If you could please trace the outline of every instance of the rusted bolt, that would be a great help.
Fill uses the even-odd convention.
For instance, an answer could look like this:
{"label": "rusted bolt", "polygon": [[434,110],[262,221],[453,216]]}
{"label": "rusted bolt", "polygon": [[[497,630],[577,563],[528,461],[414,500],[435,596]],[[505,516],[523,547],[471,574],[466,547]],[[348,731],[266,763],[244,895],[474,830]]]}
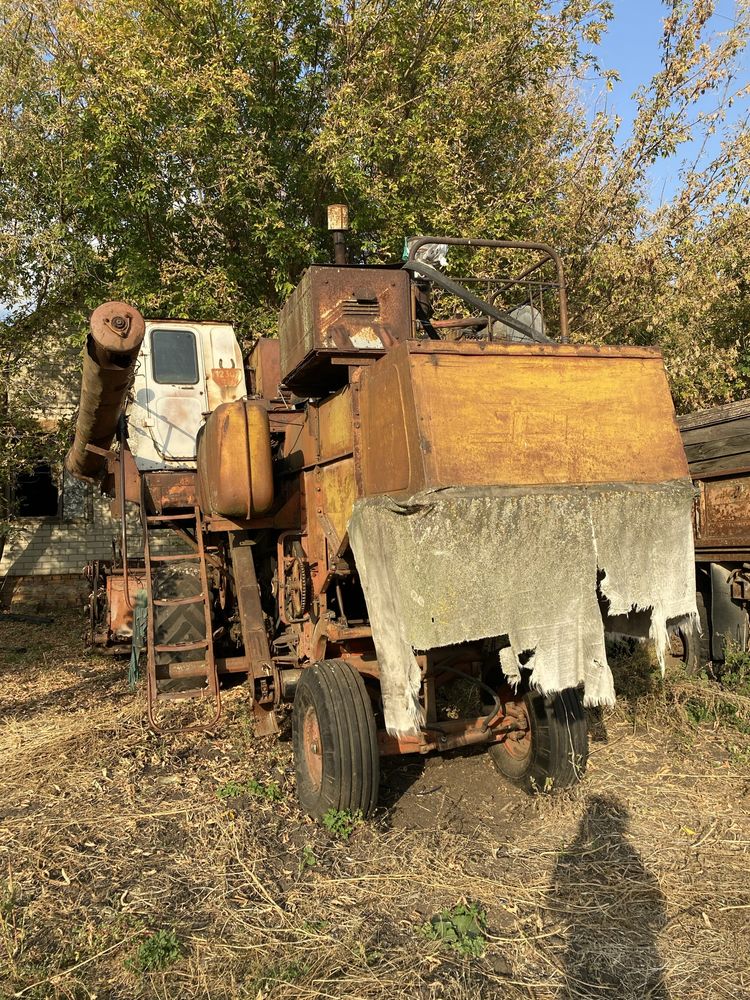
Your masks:
{"label": "rusted bolt", "polygon": [[114,316],[111,322],[113,327],[118,330],[123,330],[127,325],[127,321],[124,317],[120,316]]}

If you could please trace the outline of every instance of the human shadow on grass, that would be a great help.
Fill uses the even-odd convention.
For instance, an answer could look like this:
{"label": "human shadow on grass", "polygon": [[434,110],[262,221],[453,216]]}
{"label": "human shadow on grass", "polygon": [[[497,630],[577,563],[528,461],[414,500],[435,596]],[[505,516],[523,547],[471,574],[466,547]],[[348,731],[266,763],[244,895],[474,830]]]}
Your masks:
{"label": "human shadow on grass", "polygon": [[625,806],[612,796],[592,796],[574,839],[559,855],[552,878],[549,905],[567,940],[563,960],[565,985],[559,996],[563,1000],[668,1000],[669,994],[663,979],[663,964],[657,946],[657,939],[666,922],[666,901],[655,877],[646,869],[640,856],[627,837],[629,814]]}

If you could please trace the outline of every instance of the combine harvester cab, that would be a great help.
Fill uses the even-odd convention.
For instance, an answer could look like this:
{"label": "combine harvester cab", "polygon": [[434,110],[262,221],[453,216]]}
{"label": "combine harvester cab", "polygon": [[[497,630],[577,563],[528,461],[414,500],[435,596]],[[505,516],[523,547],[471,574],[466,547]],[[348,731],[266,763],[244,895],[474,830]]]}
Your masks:
{"label": "combine harvester cab", "polygon": [[[163,482],[179,483],[176,473],[196,474],[196,440],[208,414],[222,403],[246,397],[242,354],[231,324],[174,320],[145,320],[127,303],[106,303],[92,314],[90,335],[85,349],[81,412],[86,422],[82,430],[80,417],[76,440],[66,462],[69,472],[86,481],[101,482],[106,492],[118,492],[112,513],[121,518],[122,533],[115,558],[110,562],[90,563],[87,569],[91,584],[89,641],[105,653],[129,653],[133,632],[133,610],[138,592],[146,587],[144,558],[128,558],[127,522],[121,503],[128,489],[138,491],[141,473],[164,473]],[[92,421],[98,421],[105,433],[86,445],[81,432],[90,433]],[[122,451],[110,456],[108,449],[117,435],[128,435]],[[118,490],[113,474],[128,476],[125,490]],[[111,324],[116,319],[122,322],[125,338]],[[139,529],[139,518],[130,518],[130,531]],[[113,459],[107,474],[107,457]],[[105,454],[95,451],[105,445]]]}
{"label": "combine harvester cab", "polygon": [[[177,468],[149,467],[130,451],[145,422],[136,416],[107,461],[117,503],[138,502],[146,545],[144,580],[149,595],[147,661],[149,715],[154,728],[211,728],[219,721],[221,674],[246,675],[259,735],[277,731],[276,708],[293,700],[293,734],[299,798],[304,809],[318,818],[332,808],[370,813],[378,799],[379,756],[485,744],[503,775],[531,790],[565,787],[582,778],[588,754],[584,704],[611,704],[615,696],[604,643],[605,626],[651,636],[663,661],[670,626],[695,618],[691,513],[694,495],[659,351],[642,348],[596,348],[569,344],[563,268],[555,252],[540,244],[432,238],[413,240],[404,267],[316,265],[307,270],[280,314],[279,339],[257,341],[248,362],[248,395],[212,406],[197,436],[197,460]],[[467,288],[441,270],[447,248],[521,262]],[[151,537],[155,529],[180,533],[194,566],[175,591],[169,555],[156,556]]]}

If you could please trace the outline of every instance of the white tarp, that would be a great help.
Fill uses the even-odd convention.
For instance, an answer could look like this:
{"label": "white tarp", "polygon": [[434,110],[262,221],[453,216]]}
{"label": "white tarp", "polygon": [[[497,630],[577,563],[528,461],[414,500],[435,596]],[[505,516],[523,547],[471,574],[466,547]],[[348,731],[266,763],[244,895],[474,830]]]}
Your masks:
{"label": "white tarp", "polygon": [[667,622],[696,615],[693,543],[691,517],[694,488],[688,480],[658,484],[473,489],[460,488],[426,491],[400,503],[386,496],[357,500],[349,526],[349,535],[367,602],[380,671],[386,727],[393,734],[416,733],[422,723],[418,696],[421,676],[413,652],[496,636],[507,636],[511,646],[501,652],[502,667],[511,682],[520,680],[519,654],[530,651],[531,683],[545,693],[583,685],[586,705],[614,703],[613,679],[606,659],[603,622],[597,592],[597,582],[613,616],[651,608],[651,632],[661,664],[668,641]]}

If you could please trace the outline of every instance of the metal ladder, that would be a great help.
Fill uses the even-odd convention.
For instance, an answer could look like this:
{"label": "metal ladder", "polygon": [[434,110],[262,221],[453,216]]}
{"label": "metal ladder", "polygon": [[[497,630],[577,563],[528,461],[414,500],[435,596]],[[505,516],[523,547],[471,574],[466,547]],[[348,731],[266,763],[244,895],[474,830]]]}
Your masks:
{"label": "metal ladder", "polygon": [[[219,720],[222,710],[217,666],[213,648],[213,630],[203,527],[200,509],[196,506],[191,513],[163,513],[148,516],[146,505],[141,504],[148,604],[147,615],[147,709],[149,724],[158,733],[202,731],[213,728]],[[157,643],[157,608],[177,607],[199,603],[203,605],[205,629],[204,638],[192,641],[173,643]],[[154,598],[154,565],[186,562],[197,564],[199,573],[200,593],[186,597]],[[189,652],[204,649],[204,661],[188,661],[193,669],[186,676],[205,681],[205,686],[193,687],[177,691],[159,691],[157,654]],[[214,701],[214,716],[208,721],[166,727],[156,721],[156,707],[158,703],[202,699],[209,695]],[[154,529],[171,529],[187,533],[193,523],[196,552],[173,554],[158,554],[151,551],[151,534]]]}

